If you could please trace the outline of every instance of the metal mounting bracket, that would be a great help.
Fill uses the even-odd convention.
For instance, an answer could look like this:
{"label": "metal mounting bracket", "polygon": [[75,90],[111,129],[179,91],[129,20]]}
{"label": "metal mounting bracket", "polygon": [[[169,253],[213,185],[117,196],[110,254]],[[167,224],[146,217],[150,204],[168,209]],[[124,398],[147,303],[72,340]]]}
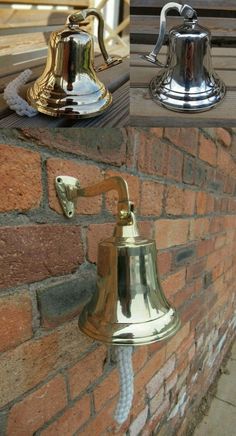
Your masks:
{"label": "metal mounting bracket", "polygon": [[75,211],[76,207],[77,193],[80,188],[80,184],[78,179],[72,177],[66,176],[58,176],[57,178],[56,176],[55,184],[58,197],[62,208],[65,214],[68,218],[73,218]]}

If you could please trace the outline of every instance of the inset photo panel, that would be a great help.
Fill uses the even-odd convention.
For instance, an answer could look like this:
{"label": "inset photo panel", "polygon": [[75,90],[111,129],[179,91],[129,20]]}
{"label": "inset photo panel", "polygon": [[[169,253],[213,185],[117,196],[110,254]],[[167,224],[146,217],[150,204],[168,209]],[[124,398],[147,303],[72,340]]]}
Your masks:
{"label": "inset photo panel", "polygon": [[161,0],[131,0],[131,106],[130,113],[132,126],[155,127],[181,127],[236,126],[236,32],[235,28],[236,8],[236,2],[217,0],[213,2],[206,2],[202,0],[189,0],[186,5],[185,1],[169,2]]}
{"label": "inset photo panel", "polygon": [[129,122],[129,0],[34,0],[28,1],[16,0],[13,4],[8,0],[2,0],[0,10],[0,86],[1,98],[0,127],[11,127],[15,128],[32,127],[54,128],[59,127],[125,127]]}

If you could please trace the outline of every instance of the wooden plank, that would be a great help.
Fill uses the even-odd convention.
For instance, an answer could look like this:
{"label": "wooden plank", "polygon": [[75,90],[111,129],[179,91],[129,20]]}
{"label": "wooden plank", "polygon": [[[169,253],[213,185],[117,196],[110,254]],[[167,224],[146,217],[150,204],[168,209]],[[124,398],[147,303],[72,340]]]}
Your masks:
{"label": "wooden plank", "polygon": [[69,14],[73,12],[73,8],[67,11],[49,10],[35,10],[37,9],[29,10],[22,10],[8,9],[0,9],[0,21],[1,35],[2,33],[2,29],[6,29],[13,28],[19,29],[17,33],[21,33],[21,28],[33,27],[52,26],[59,26],[64,25],[66,21]]}
{"label": "wooden plank", "polygon": [[72,6],[78,8],[84,7],[88,7],[91,3],[90,0],[29,0],[31,1],[25,0],[13,0],[15,1],[9,0],[1,0],[0,4],[7,4],[11,5],[12,3],[17,4],[24,4],[41,5],[45,5],[68,6]]}
{"label": "wooden plank", "polygon": [[209,127],[214,126],[223,127],[228,126],[226,127],[236,126],[236,120],[235,116],[236,110],[236,91],[229,91],[226,96],[224,101],[215,108],[205,112],[192,114],[182,113],[175,113],[160,106],[151,99],[148,89],[134,88],[136,89],[131,89],[130,97],[131,95],[130,122],[130,126],[157,127],[164,127],[168,126],[173,127]]}
{"label": "wooden plank", "polygon": [[[137,42],[137,37],[140,36],[142,43],[146,43],[147,38],[149,43],[155,43],[156,41],[159,29],[158,16],[142,15],[133,15],[131,18],[131,34],[133,35],[132,42]],[[231,19],[215,17],[202,17],[199,21],[200,25],[207,28],[211,31],[212,37],[227,37],[232,39],[236,37],[236,19]],[[168,22],[168,27],[167,31],[173,27],[180,25],[182,19],[178,17],[169,17]]]}
{"label": "wooden plank", "polygon": [[[217,0],[211,1],[213,0],[191,0],[191,6],[194,8],[212,10],[227,10],[236,11],[236,4],[235,0]],[[154,8],[161,8],[166,4],[166,0],[132,0],[131,5],[132,7],[136,7],[136,8],[140,7],[145,8],[147,9],[151,7]],[[179,2],[184,4],[186,2]]]}
{"label": "wooden plank", "polygon": [[[160,69],[156,68],[154,71],[152,68],[142,67],[143,68],[137,67],[132,67],[131,70],[131,87],[134,88],[143,88],[147,87],[153,77],[159,73]],[[220,70],[216,69],[217,74],[222,78],[228,89],[235,89],[236,91],[236,72],[235,70],[231,71]]]}

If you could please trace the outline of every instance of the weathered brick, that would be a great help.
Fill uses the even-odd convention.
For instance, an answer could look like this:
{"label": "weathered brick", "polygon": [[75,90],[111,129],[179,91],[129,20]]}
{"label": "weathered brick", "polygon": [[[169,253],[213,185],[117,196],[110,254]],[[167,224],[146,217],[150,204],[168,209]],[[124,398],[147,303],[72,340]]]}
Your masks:
{"label": "weathered brick", "polygon": [[162,219],[155,222],[155,229],[157,248],[161,249],[162,248],[167,248],[173,246],[180,245],[186,243],[188,238],[189,222],[188,220],[181,220],[183,219],[173,220]]}
{"label": "weathered brick", "polygon": [[32,334],[32,309],[31,298],[27,292],[22,292],[20,293],[12,294],[8,296],[0,298],[0,327],[1,335],[0,348],[0,352],[5,351],[31,338]]}
{"label": "weathered brick", "polygon": [[195,196],[196,196],[195,192],[187,190],[184,190],[172,185],[168,186],[167,190],[166,209],[166,213],[172,215],[191,215],[194,213],[195,205]]}
{"label": "weathered brick", "polygon": [[148,405],[136,418],[131,424],[129,428],[129,430],[130,436],[138,436],[143,428],[146,422],[148,414]]}
{"label": "weathered brick", "polygon": [[168,139],[174,144],[185,150],[191,154],[195,156],[196,156],[198,148],[198,137],[199,133],[198,129],[194,128],[166,128],[164,134],[164,136]]}
{"label": "weathered brick", "polygon": [[[119,176],[123,177],[126,181],[128,185],[130,201],[134,203],[135,210],[139,210],[140,200],[140,181],[138,177],[130,174],[117,172],[110,170],[106,172],[106,178],[110,177]],[[108,192],[106,195],[106,207],[108,211],[117,216],[118,196],[117,192],[113,190],[113,191]]]}
{"label": "weathered brick", "polygon": [[92,352],[82,359],[74,366],[68,370],[69,383],[71,396],[73,399],[79,395],[85,389],[92,383],[98,379],[102,375],[103,371],[104,361],[106,357],[107,349],[103,346],[101,346]]}
{"label": "weathered brick", "polygon": [[171,147],[169,148],[168,159],[167,176],[177,181],[181,181],[182,179],[183,159],[183,154],[182,152]]}
{"label": "weathered brick", "polygon": [[31,226],[13,227],[2,227],[0,230],[0,258],[2,261],[2,267],[0,273],[0,288],[4,288],[25,283],[33,282],[44,279],[51,276],[61,275],[75,271],[83,260],[83,250],[81,242],[80,230],[80,226],[46,225],[29,225]]}
{"label": "weathered brick", "polygon": [[5,405],[35,386],[45,379],[52,373],[57,370],[76,363],[80,357],[90,345],[91,341],[86,336],[79,333],[77,320],[63,326],[63,328],[36,340],[30,340],[25,342],[14,349],[3,353],[0,357],[1,391],[0,392],[0,407]]}
{"label": "weathered brick", "polygon": [[62,376],[58,375],[46,384],[29,395],[21,401],[13,406],[10,411],[9,416],[7,432],[8,435],[22,436],[28,434],[32,434],[67,405],[66,388],[65,382]]}
{"label": "weathered brick", "polygon": [[47,428],[45,430],[41,431],[41,435],[46,436],[56,436],[54,435],[63,436],[70,436],[78,430],[89,420],[90,416],[90,397],[87,395],[81,399],[67,409],[61,417],[59,418]]}
{"label": "weathered brick", "polygon": [[188,156],[184,156],[183,173],[183,182],[187,184],[194,184],[195,176],[195,160],[192,158]]}
{"label": "weathered brick", "polygon": [[[50,207],[58,213],[63,214],[63,211],[59,202],[56,191],[55,186],[55,177],[64,175],[77,178],[81,182],[81,187],[85,187],[103,180],[102,172],[98,167],[94,165],[80,164],[76,162],[72,161],[68,161],[56,158],[52,158],[47,160],[48,188],[49,203]],[[101,209],[102,199],[101,195],[91,198],[79,198],[77,202],[77,214],[82,215],[98,214]]]}
{"label": "weathered brick", "polygon": [[71,319],[80,313],[82,308],[90,299],[96,286],[96,274],[94,270],[90,268],[81,272],[79,277],[76,279],[68,281],[64,281],[49,287],[46,289],[40,289],[37,293],[38,304],[41,316],[42,325],[48,328],[55,327],[64,322]]}
{"label": "weathered brick", "polygon": [[184,287],[185,283],[186,269],[184,268],[177,272],[168,276],[162,283],[165,295],[169,298],[173,297],[177,291],[178,291]]}
{"label": "weathered brick", "polygon": [[[94,435],[100,435],[105,434],[110,432],[109,430],[114,427],[114,420],[113,415],[115,408],[117,400],[118,399],[114,399],[109,402],[106,406],[93,417],[93,419],[90,419],[88,423],[83,430],[80,431],[79,435],[83,436]],[[111,434],[116,433],[115,431],[111,431]]]}
{"label": "weathered brick", "polygon": [[197,214],[199,215],[203,215],[207,213],[207,201],[208,197],[206,193],[204,192],[198,192],[197,195],[196,206],[197,210]]}
{"label": "weathered brick", "polygon": [[115,369],[99,384],[96,387],[94,391],[94,395],[95,407],[96,412],[100,410],[105,404],[119,392],[119,378],[117,369]]}
{"label": "weathered brick", "polygon": [[193,263],[189,266],[187,268],[187,281],[189,281],[201,276],[205,268],[206,264],[206,260],[204,258],[202,259],[196,261],[198,262]]}
{"label": "weathered brick", "polygon": [[20,147],[14,147],[2,144],[0,144],[0,177],[1,181],[0,188],[0,196],[1,200],[0,205],[0,212],[4,212],[16,210],[21,211],[25,211],[30,209],[39,207],[42,196],[41,173],[41,161],[39,153],[27,150]]}
{"label": "weathered brick", "polygon": [[87,232],[87,257],[90,262],[95,263],[97,262],[97,258],[98,246],[99,242],[106,239],[110,237],[112,237],[115,224],[109,223],[105,223],[107,224],[92,224],[88,227]]}
{"label": "weathered brick", "polygon": [[209,229],[211,220],[210,220],[207,218],[198,218],[190,221],[190,240],[200,239],[206,237],[206,236],[209,232]]}
{"label": "weathered brick", "polygon": [[139,371],[145,364],[148,358],[148,353],[147,346],[144,346],[140,347],[136,347],[133,354],[132,360],[133,364],[133,368],[135,373]]}
{"label": "weathered brick", "polygon": [[26,128],[21,130],[21,135],[24,135],[28,139],[35,142],[38,147],[43,146],[51,149],[60,150],[67,153],[79,155],[81,158],[92,159],[96,161],[106,162],[110,164],[114,164],[119,166],[125,163],[126,155],[126,138],[125,131],[121,129],[108,128],[104,129],[91,128],[91,129],[56,128],[52,130],[43,128],[30,129]]}
{"label": "weathered brick", "polygon": [[192,244],[192,246],[190,246],[178,249],[174,251],[173,256],[173,261],[176,266],[180,266],[191,260],[195,255],[195,248]]}
{"label": "weathered brick", "polygon": [[175,366],[176,359],[174,354],[172,357],[168,359],[162,367],[147,384],[146,389],[149,398],[153,398],[157,393],[160,389],[163,384],[164,386],[164,381],[173,373]]}
{"label": "weathered brick", "polygon": [[188,322],[185,324],[184,324],[182,328],[177,332],[175,336],[174,336],[167,342],[166,351],[166,358],[170,357],[178,348],[184,339],[189,335],[190,327],[190,323]]}
{"label": "weathered brick", "polygon": [[206,180],[206,175],[207,173],[205,164],[204,164],[200,161],[196,161],[195,164],[195,185],[196,185],[202,188],[205,184]]}
{"label": "weathered brick", "polygon": [[167,170],[168,156],[168,147],[162,140],[158,138],[150,132],[142,131],[140,134],[139,142],[138,161],[137,159],[138,165],[138,170],[144,173],[156,175],[162,175],[166,174]]}
{"label": "weathered brick", "polygon": [[199,147],[199,155],[200,159],[209,163],[210,165],[215,166],[216,166],[217,158],[217,148],[215,144],[212,139],[207,138],[202,134],[200,134]]}
{"label": "weathered brick", "polygon": [[142,184],[141,191],[140,214],[149,216],[150,215],[157,216],[161,215],[162,211],[162,205],[164,189],[164,185],[156,182],[148,181],[143,181]]}
{"label": "weathered brick", "polygon": [[171,270],[171,258],[172,260],[171,253],[169,252],[162,252],[157,254],[157,265],[160,275],[164,275],[167,273]]}
{"label": "weathered brick", "polygon": [[203,240],[198,243],[197,250],[197,255],[198,257],[202,257],[206,256],[213,251],[214,247],[214,240],[210,239],[208,240]]}
{"label": "weathered brick", "polygon": [[217,138],[222,144],[223,145],[228,148],[231,145],[232,139],[231,135],[229,131],[223,128],[216,128],[215,130]]}

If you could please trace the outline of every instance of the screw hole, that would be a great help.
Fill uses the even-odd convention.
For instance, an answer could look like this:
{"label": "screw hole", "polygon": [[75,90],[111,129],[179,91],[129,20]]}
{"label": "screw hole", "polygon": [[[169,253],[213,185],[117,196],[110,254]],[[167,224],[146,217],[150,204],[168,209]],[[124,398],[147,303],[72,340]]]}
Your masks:
{"label": "screw hole", "polygon": [[59,177],[58,176],[57,181],[58,183],[62,183],[62,179]]}
{"label": "screw hole", "polygon": [[72,211],[69,211],[69,216],[72,216]]}

